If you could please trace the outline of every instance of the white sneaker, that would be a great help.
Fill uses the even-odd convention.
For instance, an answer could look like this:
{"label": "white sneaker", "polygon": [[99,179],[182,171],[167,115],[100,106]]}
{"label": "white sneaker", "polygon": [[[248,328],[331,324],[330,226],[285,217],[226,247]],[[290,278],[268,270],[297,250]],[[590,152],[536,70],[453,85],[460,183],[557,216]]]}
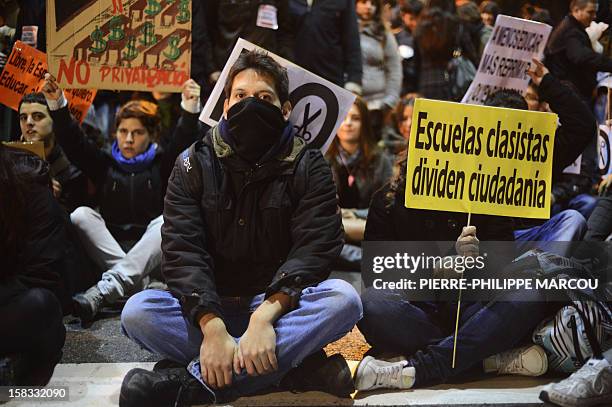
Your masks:
{"label": "white sneaker", "polygon": [[577,371],[565,379],[557,383],[552,383],[544,387],[539,396],[539,398],[543,401],[565,407],[583,407],[599,405],[603,405],[608,406],[612,405],[612,367],[605,359],[601,360],[591,359]]}
{"label": "white sneaker", "polygon": [[483,361],[485,373],[495,372],[501,375],[506,374],[528,376],[539,376],[545,374],[548,368],[548,362],[546,354],[543,348],[538,345],[532,345],[514,349],[489,357]]}
{"label": "white sneaker", "polygon": [[354,380],[356,390],[365,391],[381,388],[409,389],[414,385],[415,377],[415,368],[407,366],[407,362],[403,360],[399,362],[389,362],[376,359],[370,356],[366,356],[359,364],[356,371]]}

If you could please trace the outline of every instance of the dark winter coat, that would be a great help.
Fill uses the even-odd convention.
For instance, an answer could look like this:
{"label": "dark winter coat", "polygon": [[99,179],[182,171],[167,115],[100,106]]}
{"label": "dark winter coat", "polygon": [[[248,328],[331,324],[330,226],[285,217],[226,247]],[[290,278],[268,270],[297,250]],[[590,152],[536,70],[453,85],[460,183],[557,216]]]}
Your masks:
{"label": "dark winter coat", "polygon": [[[215,70],[222,70],[238,38],[242,38],[283,57],[293,61],[293,28],[291,24],[288,7],[288,0],[206,0],[205,11],[210,38],[213,48]],[[269,5],[276,8],[278,29],[274,29],[257,26],[257,19],[259,10],[262,5]]]}
{"label": "dark winter coat", "polygon": [[342,87],[347,82],[362,84],[362,66],[361,51],[358,26],[354,0],[336,0],[316,1],[309,7],[306,0],[289,0],[290,11],[296,34],[294,51],[296,64]]}
{"label": "dark winter coat", "polygon": [[552,33],[545,51],[546,64],[552,74],[560,80],[567,80],[575,85],[586,100],[591,100],[597,81],[597,71],[612,72],[612,59],[593,50],[591,42],[585,29],[573,16],[567,15]]}
{"label": "dark winter coat", "polygon": [[69,160],[84,172],[96,186],[99,196],[100,212],[113,236],[119,240],[138,240],[146,229],[150,221],[162,214],[163,199],[169,173],[167,171],[180,151],[195,141],[196,134],[181,134],[181,137],[173,137],[166,149],[158,147],[155,157],[150,167],[140,172],[126,172],[117,163],[110,152],[99,149],[83,133],[79,125],[70,117],[67,107],[51,112],[56,132],[57,140],[64,150]]}
{"label": "dark winter coat", "polygon": [[169,181],[164,208],[164,223],[162,229],[162,271],[172,294],[180,300],[185,315],[197,326],[199,316],[211,312],[223,318],[219,297],[253,296],[265,292],[267,297],[278,292],[286,293],[294,299],[298,299],[302,288],[315,285],[328,277],[331,265],[338,256],[342,246],[341,217],[337,208],[336,191],[329,166],[318,150],[306,149],[303,140],[296,138],[274,159],[254,168],[244,163],[221,138],[216,126],[195,147],[195,153],[191,148],[178,158]]}
{"label": "dark winter coat", "polygon": [[45,288],[53,292],[66,310],[71,302],[74,266],[74,249],[68,238],[68,221],[65,212],[54,198],[50,188],[49,164],[31,153],[10,148],[9,153],[14,164],[17,176],[22,177],[27,184],[25,191],[26,215],[26,222],[23,226],[25,239],[18,253],[9,253],[2,258],[2,268],[7,268],[0,275],[0,304],[4,304],[16,293],[29,288]]}
{"label": "dark winter coat", "polygon": [[[561,179],[563,170],[568,166],[573,163],[597,134],[597,125],[595,117],[585,102],[570,88],[561,84],[553,75],[548,74],[543,79],[538,89],[540,100],[549,104],[550,109],[558,115],[560,124],[555,134],[555,140],[553,152],[553,184]],[[517,219],[517,229],[523,229],[541,224],[543,220],[531,219]]]}

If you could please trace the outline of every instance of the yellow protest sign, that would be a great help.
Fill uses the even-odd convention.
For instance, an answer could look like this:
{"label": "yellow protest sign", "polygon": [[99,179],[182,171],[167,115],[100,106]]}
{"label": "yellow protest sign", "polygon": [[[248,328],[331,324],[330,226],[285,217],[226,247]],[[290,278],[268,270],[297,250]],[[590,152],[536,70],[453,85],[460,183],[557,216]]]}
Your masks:
{"label": "yellow protest sign", "polygon": [[556,114],[470,105],[422,99],[417,99],[414,108],[409,147],[405,202],[406,207],[411,208],[530,218],[549,218],[553,151],[557,119]]}

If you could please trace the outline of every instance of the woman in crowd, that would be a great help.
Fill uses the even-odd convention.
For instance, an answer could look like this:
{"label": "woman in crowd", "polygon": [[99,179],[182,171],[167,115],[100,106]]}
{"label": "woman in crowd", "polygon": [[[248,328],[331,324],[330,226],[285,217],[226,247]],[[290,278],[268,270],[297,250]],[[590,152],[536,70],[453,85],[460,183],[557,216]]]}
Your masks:
{"label": "woman in crowd", "polygon": [[392,118],[392,122],[383,129],[381,144],[386,152],[392,157],[398,157],[398,155],[407,149],[412,123],[412,116],[415,100],[420,95],[412,93],[403,97],[394,108]]}
{"label": "woman in crowd", "polygon": [[481,16],[482,22],[487,26],[493,27],[495,23],[497,17],[500,13],[500,9],[495,1],[486,0],[481,3],[479,8]]}
{"label": "woman in crowd", "polygon": [[380,132],[385,114],[397,103],[402,84],[402,67],[397,45],[394,35],[384,23],[381,16],[382,5],[380,0],[356,0],[356,10],[359,22],[360,39],[363,65],[363,97],[372,115],[372,123],[377,139],[380,139]]}
{"label": "woman in crowd", "polygon": [[375,191],[384,185],[392,175],[392,163],[388,156],[376,146],[368,110],[364,100],[358,97],[338,130],[336,138],[332,143],[326,155],[327,160],[329,161],[337,188],[340,206],[343,212],[343,221],[348,241],[354,243],[360,242],[363,238],[367,213],[371,198]]}
{"label": "woman in crowd", "polygon": [[[161,232],[163,199],[170,169],[177,155],[195,141],[196,134],[171,139],[168,145],[163,147],[158,144],[160,132],[160,116],[156,104],[144,101],[130,101],[121,107],[116,116],[116,139],[110,152],[102,151],[88,141],[78,124],[70,117],[64,97],[54,78],[47,74],[43,88],[57,131],[56,137],[69,159],[76,165],[94,182],[99,193],[100,213],[88,207],[77,208],[70,216],[91,259],[104,271],[99,282],[85,292],[74,297],[75,314],[84,322],[91,321],[104,305],[113,303],[142,289],[149,274],[161,263]],[[183,86],[183,103],[197,103],[199,96],[199,86],[189,79]]]}
{"label": "woman in crowd", "polygon": [[449,83],[448,66],[452,58],[459,31],[458,19],[450,14],[437,8],[428,8],[422,13],[415,35],[421,58],[421,69],[419,79],[419,91],[425,98],[441,100],[452,100],[452,96]]}
{"label": "woman in crowd", "polygon": [[2,334],[0,338],[0,386],[28,385],[33,386],[45,386],[49,381],[55,366],[61,358],[65,337],[65,330],[62,320],[62,302],[66,302],[65,274],[69,268],[64,212],[52,195],[50,186],[49,165],[35,156],[25,151],[9,149],[0,142],[0,194],[3,198],[0,202],[0,256],[4,264],[0,268],[0,319],[2,323]]}

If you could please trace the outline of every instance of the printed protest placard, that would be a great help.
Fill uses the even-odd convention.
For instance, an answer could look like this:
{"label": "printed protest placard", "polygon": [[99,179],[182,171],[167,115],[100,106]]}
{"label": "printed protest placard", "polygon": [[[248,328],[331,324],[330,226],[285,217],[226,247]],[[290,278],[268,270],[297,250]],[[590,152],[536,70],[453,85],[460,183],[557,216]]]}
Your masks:
{"label": "printed protest placard", "polygon": [[180,92],[181,86],[190,76],[191,46],[191,0],[48,0],[47,5],[47,50],[50,70],[63,88],[86,88],[172,92]]}
{"label": "printed protest placard", "polygon": [[597,149],[598,149],[598,161],[600,173],[604,177],[612,173],[611,163],[612,153],[612,130],[609,126],[603,125],[599,126]]}
{"label": "printed protest placard", "polygon": [[552,113],[547,113],[470,105],[421,99],[415,102],[409,146],[405,202],[406,207],[412,208],[530,218],[548,218],[550,214],[550,199],[554,140],[558,117]]}
{"label": "printed protest placard", "polygon": [[355,99],[355,95],[348,91],[278,56],[243,39],[239,39],[230,56],[200,116],[200,120],[211,126],[215,126],[222,116],[225,97],[223,88],[227,80],[229,71],[241,53],[245,50],[258,50],[266,53],[275,59],[279,64],[287,69],[289,80],[289,98],[293,108],[289,121],[293,124],[296,135],[303,138],[311,147],[318,148],[324,153],[332,141],[338,129],[351,107]]}
{"label": "printed protest placard", "polygon": [[542,59],[543,53],[552,28],[545,24],[503,15],[499,15],[490,38],[485,48],[475,77],[461,103],[478,104],[484,104],[488,96],[501,89],[513,89],[523,94],[529,84],[529,76],[525,73],[529,68],[533,58]]}
{"label": "printed protest placard", "polygon": [[[47,63],[46,54],[18,40],[15,44],[4,69],[0,75],[0,102],[14,110],[18,110],[19,102],[25,94],[40,91],[47,68]],[[73,116],[80,122],[83,121],[92,103],[97,91],[94,89],[69,89],[63,91],[68,103],[68,107]]]}

